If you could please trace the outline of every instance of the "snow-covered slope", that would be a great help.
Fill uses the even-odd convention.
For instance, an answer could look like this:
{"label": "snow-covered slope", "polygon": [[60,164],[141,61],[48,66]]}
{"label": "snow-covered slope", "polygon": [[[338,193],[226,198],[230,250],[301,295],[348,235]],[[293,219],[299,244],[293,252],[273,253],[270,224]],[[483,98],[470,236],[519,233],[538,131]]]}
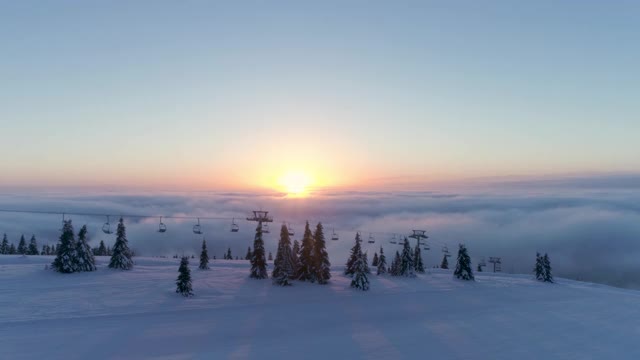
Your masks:
{"label": "snow-covered slope", "polygon": [[349,288],[349,280],[341,274],[342,267],[335,266],[331,283],[325,286],[303,283],[285,288],[273,286],[270,280],[248,279],[248,264],[244,261],[212,261],[211,271],[198,271],[195,258],[191,264],[196,297],[185,299],[174,293],[178,259],[137,258],[134,270],[128,272],[107,270],[107,258],[98,258],[98,272],[65,275],[43,270],[52,257],[0,256],[0,359],[296,359],[635,359],[640,355],[640,292],[565,280],[553,285],[539,283],[524,275],[478,274],[476,282],[455,281],[449,271],[436,270],[414,279],[371,276],[371,291],[359,292]]}

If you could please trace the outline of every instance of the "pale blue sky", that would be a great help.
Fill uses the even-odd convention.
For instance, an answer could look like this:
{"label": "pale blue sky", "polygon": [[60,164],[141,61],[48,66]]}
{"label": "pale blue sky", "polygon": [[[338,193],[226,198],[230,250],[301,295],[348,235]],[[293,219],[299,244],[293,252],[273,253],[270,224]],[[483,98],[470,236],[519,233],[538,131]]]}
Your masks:
{"label": "pale blue sky", "polygon": [[68,185],[103,184],[201,187],[260,186],[287,169],[304,169],[331,185],[353,184],[394,177],[437,179],[515,175],[537,175],[583,172],[640,172],[640,44],[640,3],[631,1],[227,1],[0,1],[0,151],[3,155],[1,185],[40,184]]}

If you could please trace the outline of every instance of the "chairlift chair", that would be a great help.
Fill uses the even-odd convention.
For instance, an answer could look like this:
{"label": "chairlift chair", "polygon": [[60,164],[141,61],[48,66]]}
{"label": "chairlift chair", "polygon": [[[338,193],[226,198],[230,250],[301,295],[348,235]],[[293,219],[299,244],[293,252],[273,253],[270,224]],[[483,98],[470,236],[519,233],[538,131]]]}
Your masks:
{"label": "chairlift chair", "polygon": [[111,229],[110,224],[109,216],[107,216],[107,222],[103,224],[102,231],[106,234],[111,234],[113,233]]}
{"label": "chairlift chair", "polygon": [[235,221],[235,219],[232,219],[231,228],[231,232],[238,232],[239,230],[239,226]]}
{"label": "chairlift chair", "polygon": [[331,240],[335,241],[339,240],[338,234],[334,231],[336,230],[334,228],[332,232]]}
{"label": "chairlift chair", "polygon": [[270,231],[268,223],[263,223],[262,226],[262,232],[264,233],[268,233],[266,234],[270,233]]}
{"label": "chairlift chair", "polygon": [[393,244],[397,244],[397,239],[395,233],[391,239],[390,238],[390,243]]}
{"label": "chairlift chair", "polygon": [[193,233],[196,234],[202,234],[202,231],[200,223],[198,217],[197,224],[193,226]]}
{"label": "chairlift chair", "polygon": [[295,233],[290,224],[287,227],[288,231],[288,235],[290,236],[294,236],[295,234]]}
{"label": "chairlift chair", "polygon": [[160,217],[159,227],[157,232],[164,233],[167,231],[167,227],[166,226],[162,221],[162,217]]}
{"label": "chairlift chair", "polygon": [[375,243],[375,239],[372,235],[371,232],[368,239],[368,243],[372,244]]}

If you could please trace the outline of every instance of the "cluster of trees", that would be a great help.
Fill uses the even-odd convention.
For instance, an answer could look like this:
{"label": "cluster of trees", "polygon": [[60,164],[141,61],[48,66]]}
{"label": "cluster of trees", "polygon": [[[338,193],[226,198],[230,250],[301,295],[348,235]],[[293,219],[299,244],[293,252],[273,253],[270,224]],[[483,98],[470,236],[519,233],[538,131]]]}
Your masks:
{"label": "cluster of trees", "polygon": [[111,248],[105,245],[104,241],[101,240],[99,246],[92,249],[94,255],[97,256],[112,256],[113,252]]}
{"label": "cluster of trees", "polygon": [[14,242],[9,243],[6,233],[5,235],[4,233],[2,242],[0,244],[0,254],[11,255],[54,255],[56,252],[55,246],[43,245],[41,252],[38,249],[37,241],[35,235],[32,235],[28,245],[25,239],[24,235],[21,235],[17,248],[13,243]]}
{"label": "cluster of trees", "polygon": [[545,255],[541,257],[540,253],[536,253],[536,261],[534,269],[535,276],[538,281],[548,282],[553,283],[554,281],[553,279],[551,266],[549,257],[547,253],[543,254]]}

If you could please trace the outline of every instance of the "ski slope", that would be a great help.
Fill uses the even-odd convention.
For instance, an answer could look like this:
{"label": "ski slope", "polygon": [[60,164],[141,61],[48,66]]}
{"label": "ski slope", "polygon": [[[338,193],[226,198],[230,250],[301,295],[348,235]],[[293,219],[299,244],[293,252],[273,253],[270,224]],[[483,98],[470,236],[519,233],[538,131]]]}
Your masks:
{"label": "ski slope", "polygon": [[436,270],[415,279],[370,276],[372,290],[362,293],[349,288],[349,279],[341,275],[342,266],[334,266],[330,285],[300,283],[284,288],[273,286],[270,280],[248,279],[248,262],[215,260],[210,271],[197,271],[197,259],[191,260],[195,298],[184,298],[174,293],[178,259],[137,258],[134,270],[127,272],[107,269],[108,258],[97,257],[98,271],[92,273],[60,274],[43,270],[52,257],[0,256],[0,359],[409,359],[637,359],[640,355],[640,292],[559,279],[558,284],[544,284],[532,280],[530,276],[480,273],[476,282],[464,282],[453,279],[450,271]]}

